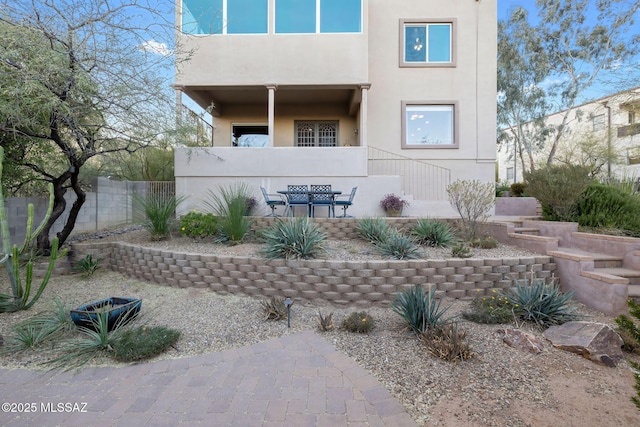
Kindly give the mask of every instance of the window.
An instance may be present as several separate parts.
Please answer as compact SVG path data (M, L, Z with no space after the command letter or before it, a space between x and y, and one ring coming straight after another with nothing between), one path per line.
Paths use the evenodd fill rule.
M400 20L400 67L422 67L445 66L450 67L455 66L455 49L456 45L455 32L455 20L451 19L444 22L440 21L424 20Z
M636 112L634 111L629 111L628 114L628 123L631 124L635 124L636 122Z
M247 147L264 147L268 146L268 125L264 124L259 124L255 125L251 124L234 124L232 127L232 146Z
M338 146L338 121L295 121L295 130L296 134L295 139L295 145L299 147L334 147Z
M457 133L457 122L458 108L456 102L428 102L402 102L402 148L458 148Z
M592 117L592 128L593 132L603 130L605 127L605 116L606 115L602 114L601 115L597 115Z
M361 32L362 26L362 0L275 0L275 33L342 33Z
M507 177L505 178L509 181L513 180L514 178L514 168L512 167L508 167L506 170Z
M182 31L188 34L266 34L268 30L268 0L182 0Z

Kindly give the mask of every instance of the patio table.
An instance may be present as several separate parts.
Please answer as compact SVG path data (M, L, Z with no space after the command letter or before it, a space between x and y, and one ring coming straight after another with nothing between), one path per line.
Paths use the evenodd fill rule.
M337 190L325 191L300 190L294 191L282 190L278 190L277 193L285 195L288 204L287 207L290 211L293 217L293 211L292 207L298 205L298 206L302 204L300 203L289 204L292 195L306 195L307 205L307 214L309 217L313 217L313 199L314 195L323 194L321 195L329 194L333 203L335 196L342 194L342 191ZM335 211L334 214L335 217Z

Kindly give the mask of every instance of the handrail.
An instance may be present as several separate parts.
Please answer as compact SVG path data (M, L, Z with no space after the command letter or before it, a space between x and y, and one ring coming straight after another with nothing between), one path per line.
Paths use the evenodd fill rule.
M448 200L446 189L451 182L451 170L443 167L431 164L423 160L416 160L374 147L368 146L368 159L369 175L399 175L402 179L402 189L404 194L411 195L417 200Z

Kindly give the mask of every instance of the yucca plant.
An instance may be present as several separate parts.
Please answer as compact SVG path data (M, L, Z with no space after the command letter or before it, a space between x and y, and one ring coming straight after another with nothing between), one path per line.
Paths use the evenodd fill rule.
M293 259L307 259L314 258L324 253L325 247L326 233L317 224L312 222L306 217L296 217L298 218L277 219L273 225L262 232L262 236L265 241L265 246L260 252L261 255L270 259L278 258Z
M514 280L515 288L504 292L510 303L517 307L520 318L524 320L533 322L544 328L554 325L557 325L580 318L568 304L574 294L573 291L563 294L553 280L548 284L544 278L535 278L531 277L531 279Z
M431 328L442 325L448 322L452 318L444 318L444 315L451 306L440 309L441 299L437 299L435 295L436 291L435 287L431 287L426 293L421 285L415 285L414 287L398 294L391 306L392 310L400 316L408 328L417 333L423 332Z
M318 314L318 325L320 329L321 330L326 332L331 330L335 327L332 320L333 312L326 314L326 315L319 311Z
M472 358L475 354L471 349L466 339L467 332L458 328L457 323L453 322L448 324L442 325L432 328L420 333L420 339L425 343L431 354L441 359L448 361L466 360Z
M356 232L359 237L375 245L382 243L387 239L392 230L386 222L384 218L380 217L367 217L363 218L356 219Z
M135 210L143 214L145 219L143 225L150 233L152 240L162 240L166 239L170 236L176 222L175 216L175 212L178 207L187 197L182 196L178 197L161 193L153 193L143 197L136 195L133 196Z
M376 245L377 250L380 254L401 260L406 259L414 259L419 257L419 248L411 238L403 235L398 230L393 230L388 235L386 239Z
M242 241L251 228L253 220L245 215L251 198L251 192L247 183L242 182L227 186L221 186L218 192L208 191L207 199L203 201L204 205L208 207L218 218L218 231L221 236L220 240L237 243Z
M284 298L280 297L272 296L270 300L264 301L261 302L262 314L265 320L279 320L287 318L287 310Z
M448 247L455 242L456 237L452 227L448 223L426 218L419 218L414 228L411 230L411 234L418 244L434 247Z

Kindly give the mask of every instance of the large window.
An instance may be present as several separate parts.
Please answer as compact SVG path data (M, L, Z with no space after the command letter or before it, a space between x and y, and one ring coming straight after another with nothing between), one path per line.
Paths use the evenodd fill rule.
M338 121L295 121L295 145L299 147L334 147L338 146Z
M362 32L362 0L276 0L275 7L275 33L329 33Z
M450 20L445 22L424 20L400 20L400 38L401 42L400 55L400 66L409 67L440 66L455 66L456 43L455 32L455 20Z
M432 103L422 102L402 102L402 148L457 148L458 144L457 139L457 103L453 102Z
M268 0L182 0L182 31L189 34L266 34L268 30Z

